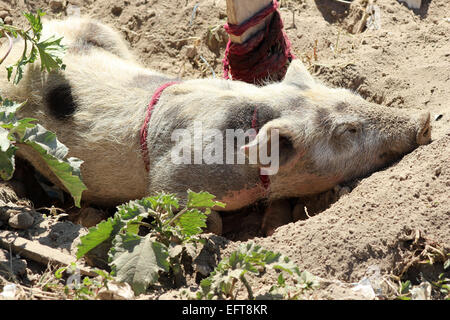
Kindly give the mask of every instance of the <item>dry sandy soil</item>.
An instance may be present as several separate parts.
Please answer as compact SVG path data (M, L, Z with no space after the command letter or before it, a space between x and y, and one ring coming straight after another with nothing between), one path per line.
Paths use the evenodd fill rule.
M433 124L432 143L417 149L392 166L351 184L351 192L343 196L327 209L320 199L310 207L311 217L279 228L273 236L262 238L258 231L262 211L253 208L238 214L242 226L240 230L230 228L218 249L223 257L245 241L255 241L268 249L281 252L292 258L301 268L329 281L309 298L366 298L350 290L351 286L343 283L359 282L373 268L379 268L382 276L396 275L428 245L450 253L450 15L450 3L446 0L423 0L422 9L412 10L394 0L376 0L381 15L376 28L363 28L363 32L357 32L361 18L361 12L356 7L330 0L293 0L283 2L281 12L295 54L307 64L314 75L329 85L350 88L369 100L394 108L412 108L431 111ZM48 0L0 0L0 9L7 9L15 25L23 24L22 11L34 11L41 7L51 17L62 17L77 11L110 24L122 32L140 61L150 68L185 78L212 77L213 70L217 77L222 76L221 65L226 37L220 26L226 22L225 0L143 0L109 1L75 0L63 1L62 9L55 6L53 11ZM443 271L442 261L433 265L413 263L403 278L419 284L423 277L433 280ZM82 228L72 225L76 230L75 235L62 231L58 235L66 235L65 250L70 251L70 244ZM253 284L261 290L274 280L269 273L263 280ZM48 234L60 232L47 228L45 236L28 232L29 237L52 239ZM163 292L163 298L179 297L176 291ZM47 246L60 247L64 244L48 241ZM225 224L229 224L234 217L224 217ZM317 53L317 61L314 57L314 49Z

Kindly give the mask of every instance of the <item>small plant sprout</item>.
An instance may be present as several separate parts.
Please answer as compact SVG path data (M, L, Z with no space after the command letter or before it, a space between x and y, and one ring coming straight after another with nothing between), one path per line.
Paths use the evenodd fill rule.
M318 279L306 271L300 272L297 266L291 262L289 258L281 254L266 250L252 242L242 246L227 258L221 261L209 277L201 281L201 290L197 292L196 299L218 299L235 300L239 291L239 282L246 290L248 300L269 298L276 299L298 299L299 295L307 290L318 288ZM255 296L247 277L248 275L261 276L266 269L273 269L280 272L276 285L272 286L269 292L265 295ZM288 286L285 279L284 274L291 276L296 286Z

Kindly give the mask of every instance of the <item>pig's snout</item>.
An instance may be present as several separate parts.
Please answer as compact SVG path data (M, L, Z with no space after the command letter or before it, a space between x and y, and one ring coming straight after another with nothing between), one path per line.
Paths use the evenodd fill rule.
M428 144L431 140L431 129L430 118L430 114L429 112L425 112L420 114L417 119L417 132L416 141L418 145L423 145Z
M419 146L428 144L431 140L431 135L430 112L422 112L409 116L408 130L410 132L406 135L401 134L396 141L392 141L386 145L387 149L383 149L379 157L382 163L389 163L395 160L400 156L411 151Z

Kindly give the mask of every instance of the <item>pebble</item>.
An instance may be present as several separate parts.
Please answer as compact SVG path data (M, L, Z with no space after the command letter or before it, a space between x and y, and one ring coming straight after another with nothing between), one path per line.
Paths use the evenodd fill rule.
M0 13L0 18L4 20L5 18L9 16L9 12L5 10L1 10Z
M0 249L0 270L6 270L11 271L16 275L20 276L26 274L26 270L28 266L26 260L13 257L12 262L10 259L9 252L8 252L4 250ZM12 271L11 269L12 266Z
M190 59L192 59L196 57L198 52L197 51L196 47L191 45L192 46L187 46L186 49L187 47L186 56Z
M22 230L27 229L32 226L34 222L34 218L30 211L13 209L9 209L6 213L10 215L10 217L8 221L9 226L16 229L20 229Z
M442 168L440 167L438 167L435 171L435 176L438 177L440 176L442 172Z
M152 9L148 9L150 10L147 10L147 19L151 18L156 16L156 11Z
M119 6L116 5L112 7L111 12L112 14L116 16L120 16L122 14L123 8Z
M223 19L227 18L227 13L224 11L220 10L219 13L219 19Z
M3 202L2 204L1 202L0 211L0 221L1 221L7 222L9 220L10 216L9 211L10 207L8 206L4 206Z
M13 25L13 18L11 16L7 16L4 20L4 23L9 25Z
M63 10L64 6L64 4L62 0L51 0L49 3L50 7L53 12L58 12Z

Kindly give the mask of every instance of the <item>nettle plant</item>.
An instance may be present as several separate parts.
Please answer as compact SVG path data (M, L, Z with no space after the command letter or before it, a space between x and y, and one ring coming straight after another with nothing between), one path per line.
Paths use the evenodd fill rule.
M208 278L202 280L200 284L200 288L193 298L200 300L204 299L209 300L223 299L235 301L242 285L247 291L247 299L251 300L272 299L282 299L295 300L300 299L302 294L309 290L318 289L319 283L317 278L307 271L300 272L299 268L286 256L267 250L252 242L240 246L242 247L232 253L229 257L222 260ZM269 269L275 270L279 273L276 284L272 286L269 291L255 296L250 283L247 278L250 274L256 277L260 277ZM293 284L289 285L285 276L287 275Z
M36 123L37 119L29 118L17 118L16 113L26 102L16 102L0 96L0 178L4 180L10 180L13 176L15 169L15 155L18 148L23 144L30 146L38 153L72 196L76 206L80 206L82 192L87 189L80 177L80 167L83 161L74 157L67 158L69 149L57 139L55 133L49 131L42 126ZM40 59L41 68L42 72L56 72L66 66L61 62L67 48L61 42L62 38L51 37L41 41L42 26L41 17L46 14L38 9L37 14L23 13L30 25L28 30L5 24L0 18L0 38L6 37L9 43L6 54L0 60L0 65L6 60L13 46L13 38L21 37L24 42L23 52L17 62L12 65L6 67L8 80L16 85L22 80L25 67Z
M200 236L206 226L206 220L213 207L225 207L223 203L214 200L214 196L206 192L196 193L188 190L186 206L182 210L178 199L172 194L161 193L154 196L131 202L117 207L117 211L114 216L90 229L87 235L83 236L78 246L77 259L81 258L98 248L103 252L106 244L108 266L111 268L111 275L116 281L129 283L136 295L144 293L151 287L157 284L167 285L167 278L173 287L183 286L182 280L187 276L183 261L194 261L205 239ZM318 286L317 278L306 271L300 272L298 267L282 254L266 250L252 242L244 245L228 257L222 260L208 278L203 279L200 284L200 289L193 295L186 292L181 293L189 299L236 299L240 282L247 290L249 299L299 299L303 293ZM263 295L254 296L251 286L247 280L248 273L260 277L268 268L280 272L276 284L271 287L269 291ZM294 285L288 285L285 278L286 273L291 279Z
M215 206L223 207L226 205L214 200L214 196L206 192L196 193L188 190L186 206L182 210L179 201L173 194L160 193L155 196L133 201L118 207L114 216L90 229L88 234L82 237L77 252L77 258L79 259L95 249L106 245L108 249L108 264L111 269L111 274L117 281L129 283L136 294L144 293L150 286L161 282L163 276L173 281L173 285L181 286L181 279L185 276L183 268L183 258L195 259L198 244L203 244L204 240L199 237L206 225L207 217Z

